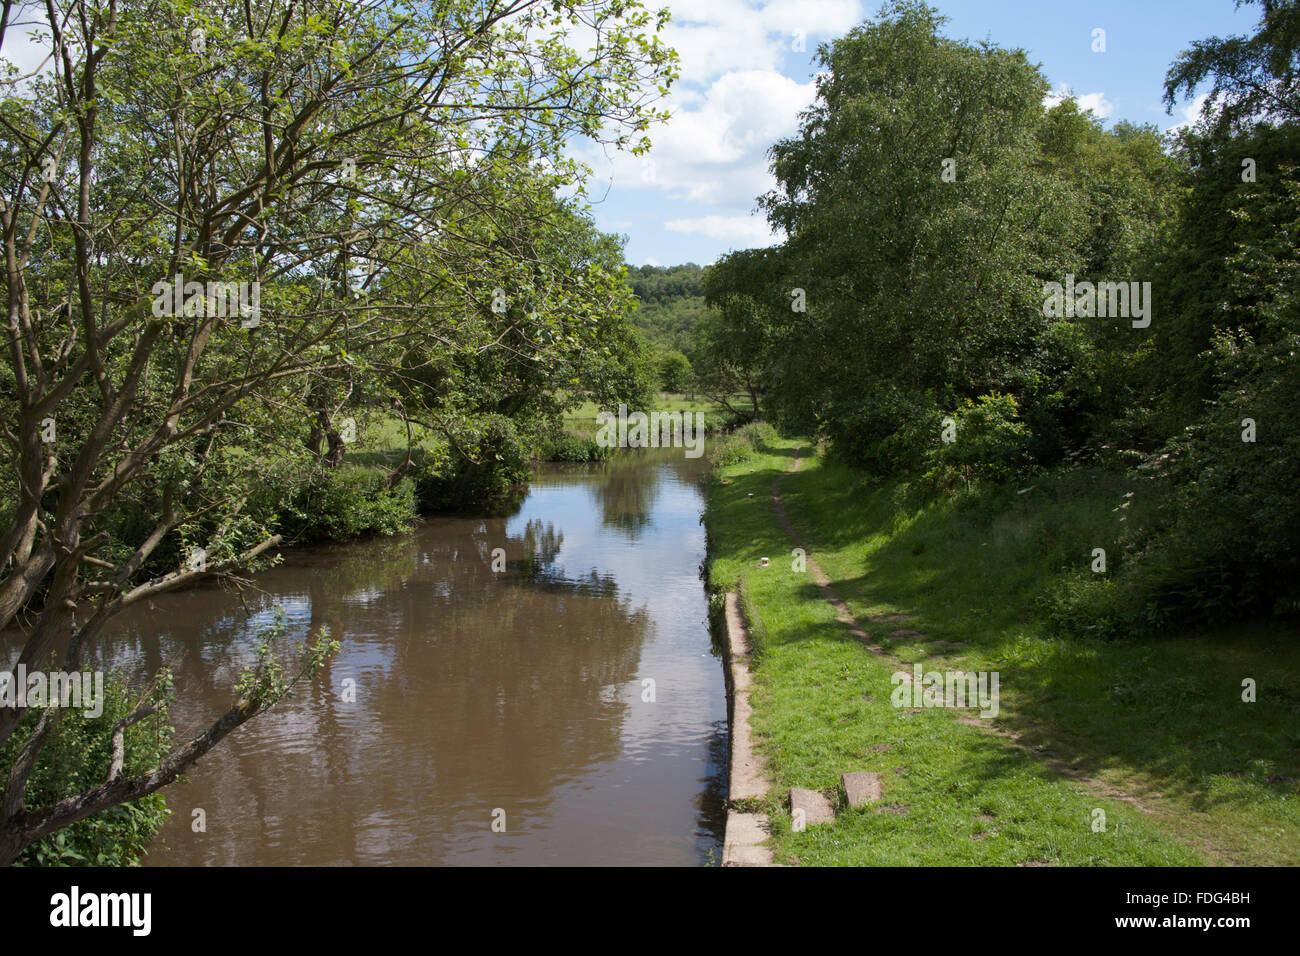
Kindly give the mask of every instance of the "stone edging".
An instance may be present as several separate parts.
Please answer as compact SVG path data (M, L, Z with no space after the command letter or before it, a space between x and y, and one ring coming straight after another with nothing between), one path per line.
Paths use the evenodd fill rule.
M749 701L751 678L749 666L750 652L747 633L740 613L738 593L731 591L726 594L726 678L730 735L729 803L740 800L765 798L771 787L762 760L754 750L750 719L752 712ZM730 807L727 814L722 866L773 866L772 851L764 844L768 838L768 819L766 814L742 812Z

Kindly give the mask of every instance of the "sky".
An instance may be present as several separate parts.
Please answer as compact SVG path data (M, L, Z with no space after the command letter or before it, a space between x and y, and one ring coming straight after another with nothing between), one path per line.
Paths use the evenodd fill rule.
M625 258L632 265L708 264L729 251L779 242L756 209L756 197L776 186L768 170L767 150L774 142L797 131L799 113L813 103L816 48L877 14L880 0L646 0L650 8L669 7L674 17L663 38L679 52L681 73L667 104L673 119L650 132L654 146L647 158L579 145L573 151L594 170L588 188L591 213L599 229L626 236ZM1161 101L1166 71L1177 55L1195 40L1215 35L1252 34L1261 8L1251 4L1238 9L1230 0L930 0L949 20L943 32L954 39L989 40L1003 48L1021 48L1040 67L1057 95L1069 91L1107 123L1123 120L1169 128L1193 119L1196 103L1180 103L1170 115ZM1105 30L1105 52L1094 52L1094 30Z
M681 74L666 104L672 120L651 130L652 151L640 157L587 142L570 144L571 153L592 167L587 199L598 229L626 237L625 260L634 265L708 264L729 251L779 242L756 209L756 198L776 186L769 172L767 151L774 142L797 132L800 112L813 103L816 48L877 14L882 0L644 0L651 10L667 5L673 15L662 39L679 52ZM1215 35L1252 34L1259 17L1259 5L1236 6L1231 0L929 0L949 20L943 31L950 37L1023 49L1042 69L1056 96L1071 92L1108 124L1121 119L1167 129L1193 119L1198 103L1180 103L1169 115L1161 102L1165 74L1172 61L1195 40ZM44 51L21 40L4 53L16 65L28 70L41 61ZM1096 30L1105 30L1105 52L1094 51Z

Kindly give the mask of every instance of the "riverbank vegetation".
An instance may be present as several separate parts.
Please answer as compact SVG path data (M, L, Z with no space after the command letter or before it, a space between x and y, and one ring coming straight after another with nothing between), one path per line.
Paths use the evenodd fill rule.
M707 415L718 482L709 514L714 582L740 588L758 647L757 729L781 784L831 789L840 770L876 769L886 781L884 806L797 834L772 802L781 858L806 862L1188 863L1294 861L1297 772L1295 631L1300 597L1300 2L1264 0L1254 36L1201 41L1170 66L1164 95L1171 108L1210 87L1199 121L1170 135L1123 120L1108 126L1051 88L1023 51L946 38L941 16L919 0L900 0L821 51L816 104L770 153L778 188L759 200L782 243L729 254L713 266L624 267L622 241L593 226L573 145L581 140L644 153L677 69L660 37L668 18L634 1L403 4L260 0L240 10L208 0L153 5L62 0L0 17L0 54L36 26L51 54L38 72L0 74L0 223L9 334L0 379L0 629L17 633L26 669L80 672L118 612L210 577L238 585L285 546L405 531L419 515L507 502L538 460L601 460L596 414L618 406ZM230 710L171 738L165 674L147 688L117 688L105 717L80 720L58 708L0 707L0 862L130 862L162 818L157 794L229 734L317 672L335 647L323 632L291 652L267 634L256 666L233 682ZM923 659L1006 674L996 734L941 711L891 706L891 668ZM823 595L785 558L792 546L768 494L779 478L791 522L880 651L846 634ZM901 614L915 625L881 628L880 617ZM1111 827L1085 825L1102 808Z
M778 247L733 253L705 272L708 317L700 333L719 343L713 359L782 431L825 441L831 453L916 503L961 495L992 485L1030 486L1062 473L1102 476L1099 487L1124 488L1110 504L1122 521L1073 544L1072 577L1053 588L1054 619L1063 629L1117 637L1215 626L1251 618L1296 619L1300 606L1300 370L1300 178L1300 5L1268 2L1254 37L1205 40L1170 66L1165 95L1170 106L1203 85L1214 88L1199 122L1170 136L1120 120L1107 129L1070 99L1045 104L1047 82L1021 51L946 39L937 12L918 2L896 2L877 19L822 49L818 100L797 134L771 148L778 189L760 199L772 224L788 236Z
M895 3L880 18L823 49L819 99L798 135L771 148L779 189L761 199L770 219L789 236L782 246L733 253L705 273L709 334L728 345L728 365L754 392L765 417L788 432L825 440L834 457L892 484L912 502L962 494L986 485L1023 485L1058 472L1097 472L1129 478L1113 505L1124 523L1077 546L1073 581L1057 591L1058 616L1110 635L1215 626L1253 617L1296 618L1300 561L1300 392L1296 282L1300 275L1300 96L1296 4L1270 4L1254 38L1208 39L1171 66L1165 94L1170 104L1203 82L1215 86L1200 123L1164 140L1153 128L1117 122L1109 131L1071 100L1043 107L1048 84L1021 52L941 37L941 17L921 3ZM1269 95L1259 99L1256 74L1266 75Z
M1300 861L1300 737L1296 734L1300 657L1293 627L1266 620L1153 637L1106 638L1097 627L1061 634L1054 595L1072 581L1071 563L1078 547L1120 523L1112 503L1124 479L1095 472L1064 473L1041 479L1023 496L1014 488L989 486L970 494L911 505L896 482L881 482L798 440L756 437L719 465L706 518L712 586L739 589L756 654L753 728L776 786L766 802L778 861L816 865L1294 865ZM1000 673L998 716L982 721L975 710L894 706L892 675L920 663L924 671ZM880 803L861 811L841 810L834 823L794 832L784 796L789 787L811 788L835 797L841 772L874 771L882 778ZM868 636L858 641L791 551L803 546ZM774 480L786 514L801 540L794 541L778 522L771 497ZM1247 677L1259 690L1253 703L1242 700Z
M728 345L727 364L782 435L739 437L720 452L708 517L714 587L739 589L757 649L754 725L779 787L768 799L778 859L808 863L1294 864L1300 831L1300 643L1296 642L1300 553L1300 361L1300 182L1300 4L1266 3L1254 37L1204 40L1169 68L1167 103L1212 83L1200 122L1171 136L1120 121L1108 130L1069 99L1044 103L1048 84L1021 51L945 39L937 12L918 2L894 2L875 20L823 49L818 101L797 135L772 147L778 187L761 204L788 239L777 247L733 253L705 272L706 334ZM999 714L897 706L890 677L919 663L925 671L1001 674ZM878 805L796 833L779 794L796 785L835 794L840 772L877 771L885 791ZM830 592L816 586L796 547L826 576Z

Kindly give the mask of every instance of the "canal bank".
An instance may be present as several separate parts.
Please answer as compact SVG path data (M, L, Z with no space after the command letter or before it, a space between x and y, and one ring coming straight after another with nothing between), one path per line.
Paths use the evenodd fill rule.
M751 725L752 708L749 698L752 687L750 646L737 592L731 591L725 594L724 624L726 653L725 662L729 725L728 804L722 862L722 866L772 866L772 851L767 845L770 824L767 814L754 807L761 806L771 788L763 759L755 750Z
M1276 686L1293 686L1296 655L1271 636L1234 635L1230 645L1211 636L1119 645L1054 639L1038 634L1031 589L1011 574L1011 547L1031 551L1043 535L1069 530L1073 497L1063 494L1026 507L1012 491L1010 510L993 517L943 506L910 513L894 503L891 490L809 452L806 442L769 438L716 469L707 512L710 587L716 595L738 592L749 638L749 729L771 784L765 797L732 802L732 809L766 815L775 862L810 865L1173 865L1294 860L1294 850L1262 835L1299 832L1300 818L1284 746L1269 744L1261 770L1227 777L1205 766L1199 739L1225 740L1248 765L1264 732L1281 741L1283 710L1166 707L1168 695L1115 701L1113 690L1138 675L1171 693L1195 685L1203 701L1240 698L1229 678L1247 662ZM897 675L921 663L926 672L1000 672L1001 711L988 719L967 708L896 706ZM822 794L836 810L834 818L796 833L785 797L795 788ZM879 789L864 806L850 809L842 788L845 774L869 774ZM1037 581L1051 570L1016 551L1014 566ZM1148 754L1156 729L1166 750L1164 762ZM1221 793L1224 799L1205 806L1198 795Z

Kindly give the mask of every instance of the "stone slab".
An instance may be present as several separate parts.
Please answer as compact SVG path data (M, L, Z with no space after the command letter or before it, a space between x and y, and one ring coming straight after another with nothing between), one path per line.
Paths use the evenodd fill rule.
M851 772L842 774L841 781L847 800L848 806L852 809L858 809L880 800L882 791L879 775L874 772Z
M768 838L766 815L732 811L727 815L722 862L724 866L767 866L772 864L772 854L770 849L762 845Z
M732 811L727 817L724 841L725 845L758 845L769 839L766 827L767 820L764 814Z
M792 816L799 810L803 810L803 818L805 826L810 826L831 823L834 819L834 812L830 801L818 791L801 788L791 788L789 798Z
M771 851L765 847L753 846L734 846L724 850L723 866L729 867L744 866L766 867L773 865L773 857Z

